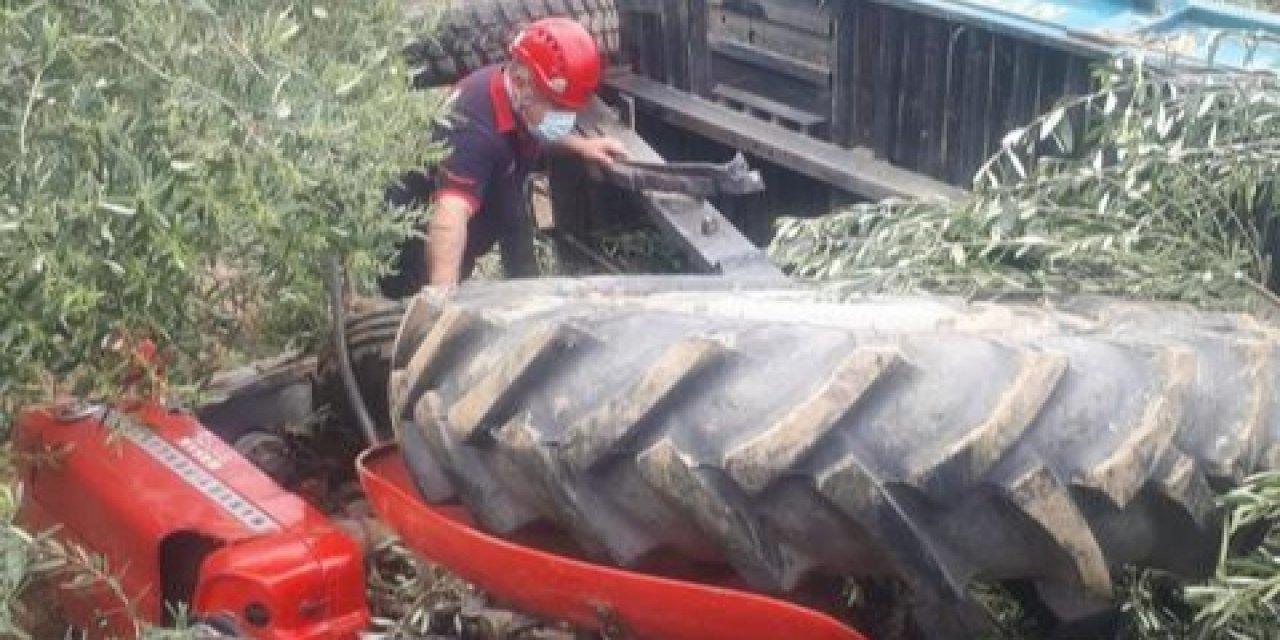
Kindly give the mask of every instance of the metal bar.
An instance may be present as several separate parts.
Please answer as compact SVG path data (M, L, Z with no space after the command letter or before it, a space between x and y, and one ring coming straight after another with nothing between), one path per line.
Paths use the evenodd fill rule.
M717 210L704 200L680 195L645 192L638 194L647 214L662 233L684 252L693 264L704 271L729 275L746 275L784 278L782 272L768 260L764 252L751 243ZM586 134L610 136L624 144L631 160L639 162L663 162L663 158L634 131L622 124L597 97L579 119L579 127ZM688 95L655 83L667 91L691 99Z
M708 137L784 167L869 199L892 197L940 199L949 200L963 197L964 190L878 160L865 148L846 149L766 123L699 98L693 97L645 78L632 75L621 75L608 79L612 87L637 99L639 105L670 124Z
M742 154L738 153L727 163L691 162L642 162L631 159L617 161L611 166L604 169L605 176L617 186L633 191L661 191L702 198L730 195L745 195L764 191L765 186L759 172L751 169Z

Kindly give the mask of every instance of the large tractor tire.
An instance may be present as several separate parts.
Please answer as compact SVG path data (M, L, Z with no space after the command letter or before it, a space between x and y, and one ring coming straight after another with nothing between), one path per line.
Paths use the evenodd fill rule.
M619 15L613 0L446 0L419 0L408 3L409 11L436 17L439 22L435 33L410 46L406 53L411 66L415 87L449 86L470 72L489 64L506 60L508 45L520 28L538 19L549 16L566 16L579 20L595 38L602 55L611 61L620 50Z
M1247 316L1202 313L1185 306L1078 300L1055 304L971 304L935 298L823 302L815 289L777 289L695 276L468 283L448 298L428 291L411 300L391 356L390 415L421 493L428 502L462 501L483 528L506 536L533 525L558 525L593 559L630 567L671 566L671 558L724 562L756 590L786 595L817 576L891 580L908 588L923 635L971 637L982 623L966 597L972 582L1017 582L1066 620L1111 597L1113 570L1129 564L1162 568L1185 576L1203 576L1213 568L1221 534L1211 487L1280 463L1276 328Z

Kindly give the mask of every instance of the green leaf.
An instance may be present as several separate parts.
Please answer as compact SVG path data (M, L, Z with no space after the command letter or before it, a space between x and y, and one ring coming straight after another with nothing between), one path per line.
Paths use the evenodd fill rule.
M1205 95L1197 111L1197 118L1202 118L1208 114L1210 110L1214 107L1217 100L1217 95L1211 92Z
M1022 128L1016 128L1006 133L1006 134L1002 140L1002 145L1007 148L1012 147L1025 136L1026 130Z
M1006 155L1020 178L1025 179L1027 176L1027 172L1018 156L1016 152L1011 151Z
M136 214L136 210L134 208L103 201L98 203L99 208L114 214L125 216L132 216Z
M1066 112L1064 107L1059 107L1051 112L1042 123L1041 128L1040 140L1043 141L1054 135Z

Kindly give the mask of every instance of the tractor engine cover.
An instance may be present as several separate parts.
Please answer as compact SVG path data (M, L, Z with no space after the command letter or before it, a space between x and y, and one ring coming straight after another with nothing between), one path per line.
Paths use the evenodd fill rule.
M136 637L139 624L167 624L182 605L189 616L242 637L285 640L354 638L368 623L362 552L357 543L299 497L285 490L186 413L150 402L124 410L100 406L28 410L20 417L14 441L24 491L18 519L32 533L48 531L60 541L82 548L103 561L111 580L91 580L75 589L57 589L58 604L70 623L94 637Z

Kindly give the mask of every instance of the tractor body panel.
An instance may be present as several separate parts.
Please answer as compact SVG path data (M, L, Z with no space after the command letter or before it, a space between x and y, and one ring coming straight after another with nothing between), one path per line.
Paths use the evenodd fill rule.
M60 590L61 605L75 625L94 634L135 635L137 622L163 624L173 619L173 608L183 604L196 616L223 619L254 639L350 638L367 624L361 550L349 537L301 499L283 489L185 413L146 403L127 411L95 407L72 413L56 410L32 410L20 417L15 443L25 490L19 518L33 532L48 531L66 545L84 549L102 574L77 589Z

